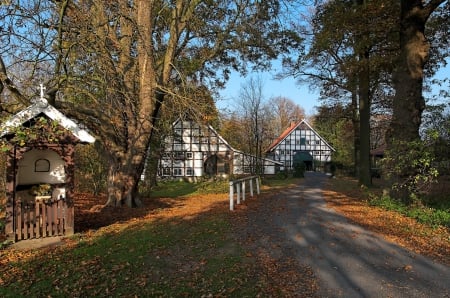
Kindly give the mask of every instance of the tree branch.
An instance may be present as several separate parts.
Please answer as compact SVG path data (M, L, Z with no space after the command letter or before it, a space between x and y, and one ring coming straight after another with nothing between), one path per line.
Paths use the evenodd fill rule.
M8 77L5 65L2 57L0 55L0 81L2 85L2 91L5 86L8 89L14 97L22 104L26 106L30 103L28 99L21 93L9 77Z

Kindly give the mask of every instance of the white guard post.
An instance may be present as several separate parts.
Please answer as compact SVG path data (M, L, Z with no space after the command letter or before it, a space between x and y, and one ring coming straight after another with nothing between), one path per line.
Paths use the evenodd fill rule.
M241 192L242 194L242 200L245 201L246 185L247 180L249 183L250 192L250 196L253 197L254 194L253 189L253 180L255 180L256 187L256 191L259 196L260 192L259 181L259 176L251 176L249 177L248 177L232 181L229 182L230 188L230 192L229 196L230 202L230 210L233 211L234 209L234 190L236 186L236 196L237 194L236 200L237 204L240 204L241 200Z

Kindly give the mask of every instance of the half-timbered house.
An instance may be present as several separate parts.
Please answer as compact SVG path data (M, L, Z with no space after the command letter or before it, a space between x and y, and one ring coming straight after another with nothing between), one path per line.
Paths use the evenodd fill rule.
M165 139L164 149L160 160L158 173L160 177L185 177L194 180L198 177L207 176L218 176L241 175L255 173L258 166L263 169L264 174L275 174L282 163L265 158L258 158L235 149L211 126L206 124L200 124L194 121L179 119L173 123L173 135L169 136Z
M276 161L283 162L283 170L293 170L293 165L295 160L303 161L307 170L321 170L327 163L331 162L332 154L335 150L324 138L320 136L318 132L314 130L306 120L301 121L296 123L292 123L269 147L266 152L267 157Z

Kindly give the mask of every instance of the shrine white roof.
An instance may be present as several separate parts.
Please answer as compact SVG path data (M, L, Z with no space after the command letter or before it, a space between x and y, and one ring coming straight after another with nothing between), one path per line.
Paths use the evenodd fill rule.
M86 130L82 128L76 123L48 103L41 93L41 98L34 100L34 103L18 113L0 125L0 137L10 134L13 128L18 127L28 121L41 114L45 115L52 120L56 121L60 125L71 132L75 136L82 142L91 143L95 143L95 138Z

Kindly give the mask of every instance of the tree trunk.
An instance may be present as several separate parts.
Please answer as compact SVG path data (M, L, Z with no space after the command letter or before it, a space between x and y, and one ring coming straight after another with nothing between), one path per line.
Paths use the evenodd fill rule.
M106 206L119 207L125 205L129 207L140 207L142 204L140 200L138 188L140 180L140 175L142 172L144 165L145 155L141 153L140 154L128 152L121 154L123 160L118 158L110 159L110 164L108 173L107 184L108 198Z
M153 117L157 114L164 96L158 94L157 89L155 68L153 63L152 28L152 20L153 2L146 0L136 1L137 13L137 24L139 28L139 33L137 39L137 52L139 83L139 104L136 109L129 109L124 111L127 121L127 138L118 146L111 145L110 149L116 147L110 162L110 166L108 178L108 198L107 205L112 206L119 206L126 205L132 207L138 207L142 204L139 198L138 185L140 181L140 177L143 171L147 151L150 145L150 141L153 130L154 121ZM162 79L162 83L168 80Z
M428 56L429 46L424 34L425 24L428 17L423 11L422 5L420 0L403 0L401 3L400 46L400 54L393 77L394 81L395 93L393 104L393 117L387 139L388 147L392 146L393 141L401 141L408 142L413 141L419 138L419 128L421 124L422 113L425 107L425 102L422 94L423 84L423 69Z
M393 81L395 90L395 94L393 102L393 117L388 131L386 137L387 149L391 152L392 156L400 155L403 151L408 150L408 144L420 138L419 131L422 117L422 113L425 107L425 101L422 94L423 88L424 66L427 60L429 51L429 44L425 37L425 25L431 13L437 8L439 4L445 2L438 0L430 1L428 5L424 7L423 1L419 0L401 0L401 7L400 30L400 53L393 76ZM403 169L395 174L390 178L393 185L415 175L413 167L406 165L400 165ZM392 197L402 200L407 200L409 195L408 191L404 189L393 189L390 193ZM390 165L393 167L398 165Z
M359 177L359 159L360 153L359 155L360 147L360 128L359 123L358 102L358 98L355 90L352 93L352 100L351 104L352 110L352 121L354 137L353 139L354 145L353 155L354 163L354 175L355 177Z
M369 84L370 80L369 69L369 52L367 51L362 56L361 62L362 64L361 70L359 76L359 109L360 119L359 123L360 129L360 142L359 175L359 185L371 186L372 185L370 169L370 137L371 133L370 128L370 88Z
M371 104L370 95L370 91L369 46L366 41L368 38L369 33L368 28L361 28L360 34L356 38L356 43L360 45L355 48L359 49L357 52L360 64L357 75L358 89L359 133L359 152L358 175L360 185L371 186L370 161L370 108ZM358 6L362 13L363 17L365 17L367 13L367 0L355 0L354 3Z

